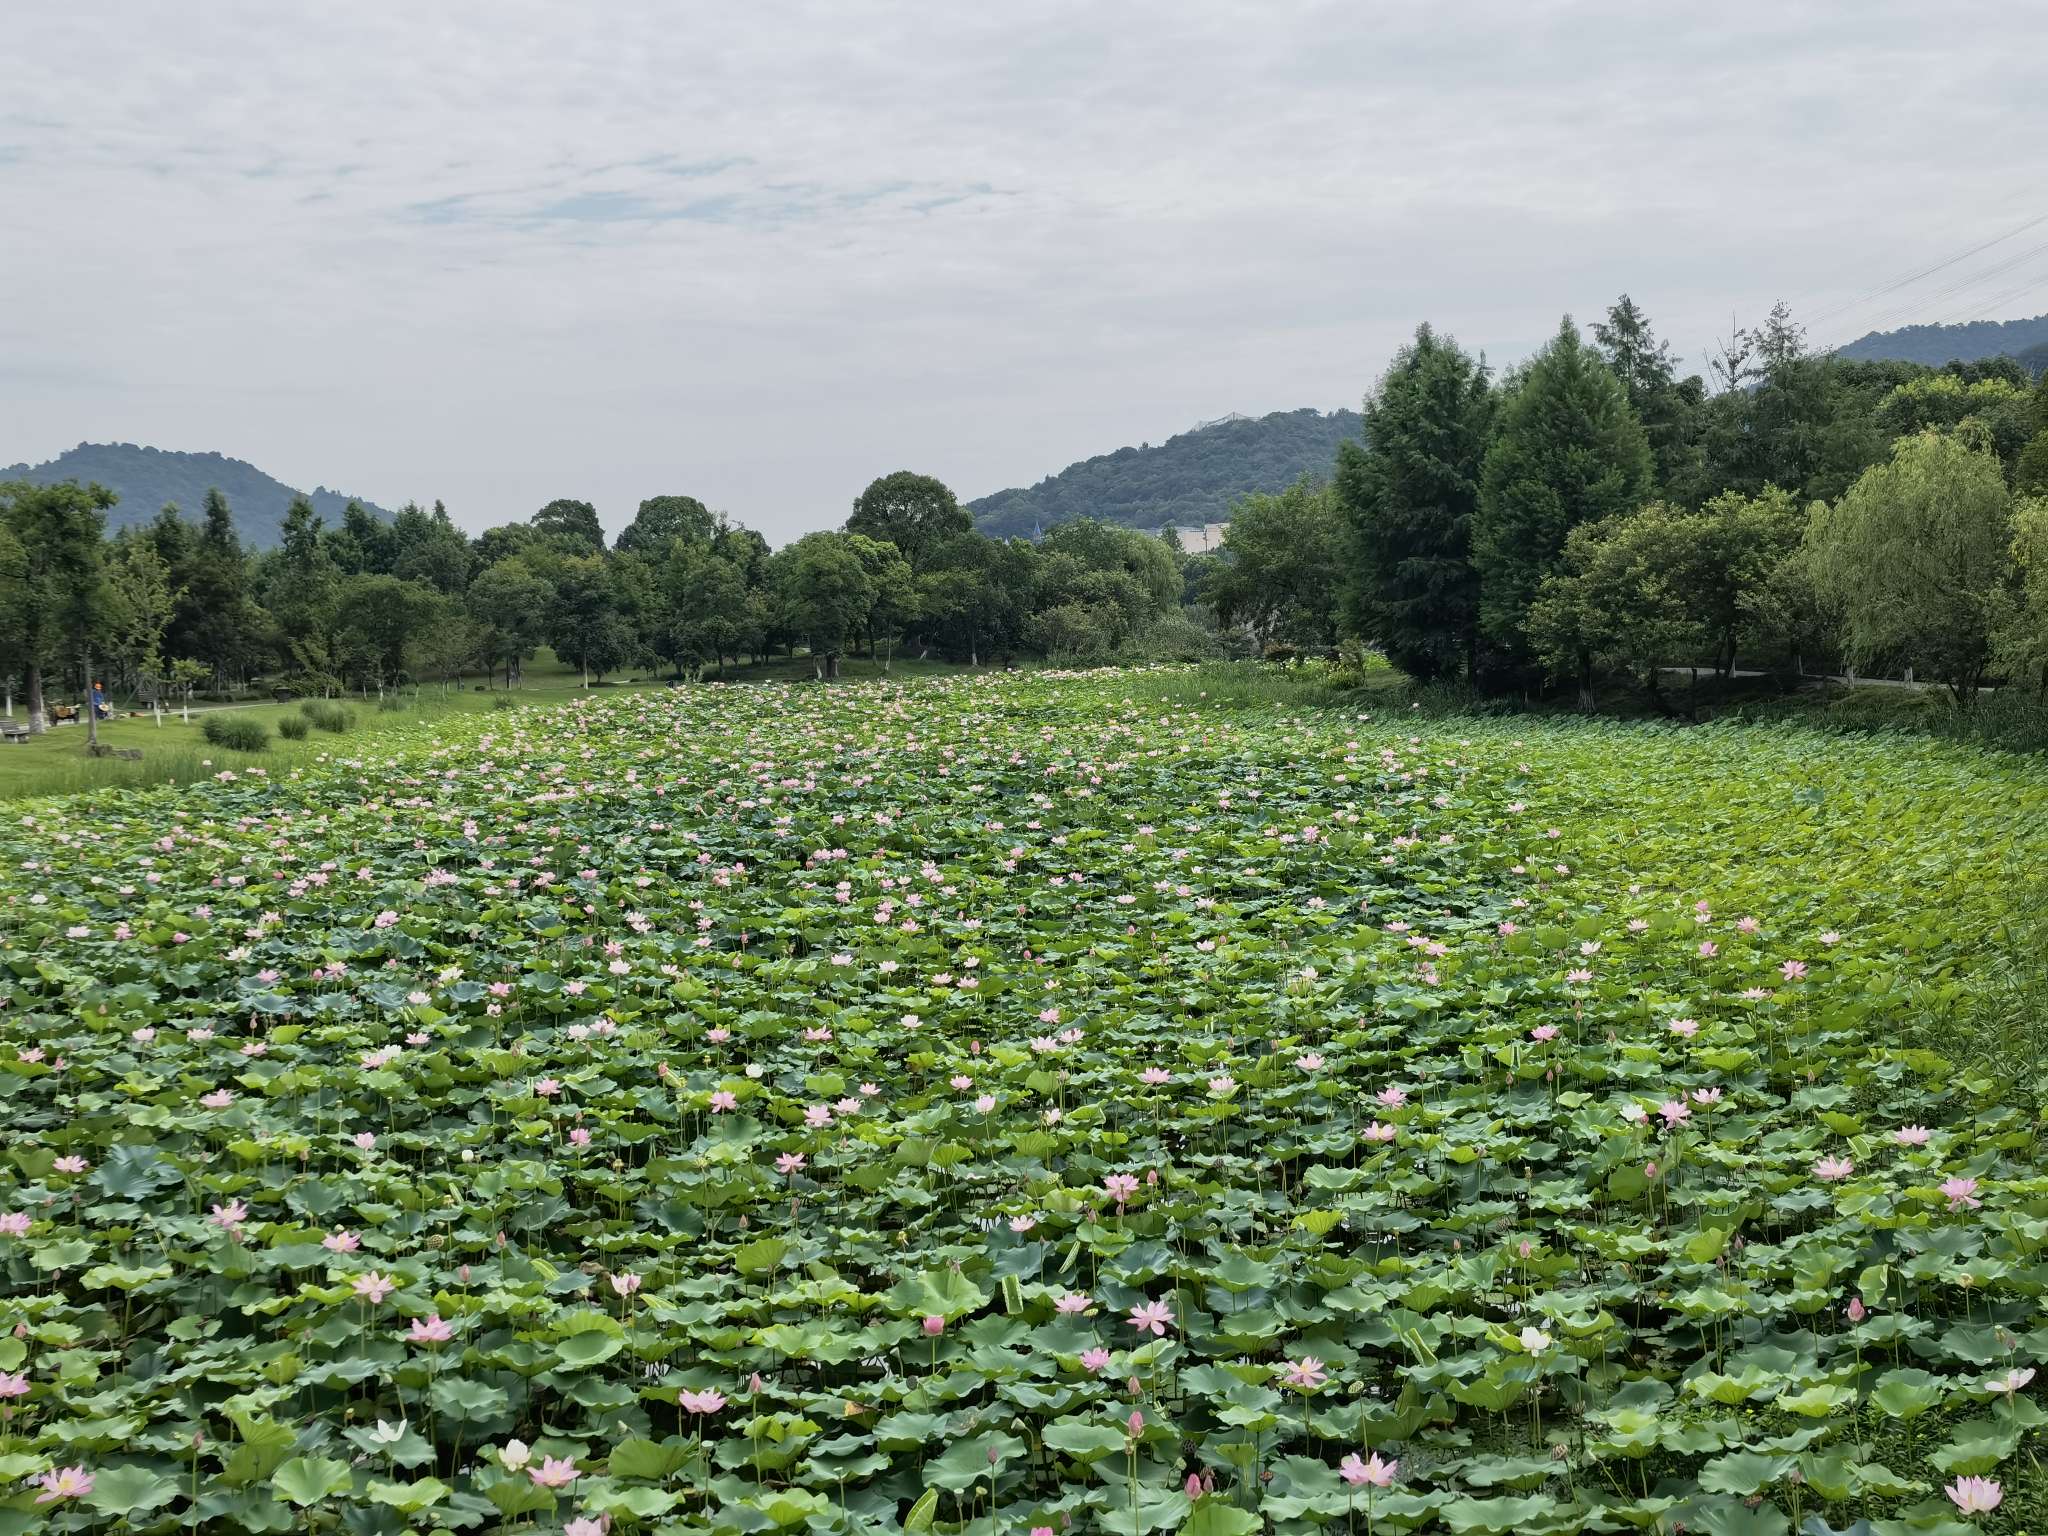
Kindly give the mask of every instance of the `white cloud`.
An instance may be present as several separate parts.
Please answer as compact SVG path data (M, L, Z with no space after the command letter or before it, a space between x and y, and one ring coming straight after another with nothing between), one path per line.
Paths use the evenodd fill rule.
M338 483L386 502L440 495L470 527L525 515L552 495L587 495L617 528L643 494L687 490L780 538L834 522L872 474L917 466L975 495L1228 411L1355 403L1394 346L1424 317L1507 359L1628 288L1687 354L1784 295L1815 314L2033 214L2048 170L2037 61L2048 54L2048 12L2006 4L1730 5L1686 11L1618 4L806 4L361 3L347 7L30 0L0 18L0 191L14 219L0 253L0 460L45 457L84 437L224 450L298 483ZM1820 339L1846 339L1882 305L1831 315Z

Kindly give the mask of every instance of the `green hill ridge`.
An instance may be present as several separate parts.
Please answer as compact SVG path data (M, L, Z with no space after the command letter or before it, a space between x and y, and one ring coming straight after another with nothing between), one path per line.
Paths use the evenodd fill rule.
M165 503L175 503L189 516L197 516L208 489L217 488L228 498L240 537L253 547L266 548L279 544L281 523L292 500L303 493L330 525L338 523L349 500L356 499L376 515L388 519L390 512L369 502L321 486L304 493L241 460L215 452L190 453L122 443L82 443L46 463L0 467L0 481L21 480L44 485L74 479L81 483L97 482L118 494L119 501L107 516L108 531L151 521Z

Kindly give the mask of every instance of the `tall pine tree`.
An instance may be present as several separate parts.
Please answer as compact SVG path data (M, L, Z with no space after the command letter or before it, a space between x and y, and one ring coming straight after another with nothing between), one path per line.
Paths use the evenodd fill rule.
M1479 584L1471 559L1471 536L1494 401L1485 366L1425 324L1399 353L1364 405L1364 437L1339 445L1334 491L1350 549L1342 581L1343 612L1347 628L1379 641L1395 664L1416 677L1429 678L1476 666Z
M1481 632L1515 663L1528 662L1527 615L1543 577L1559 567L1566 536L1577 525L1637 509L1649 495L1653 474L1650 448L1622 385L1597 352L1583 342L1575 323L1566 315L1557 336L1515 377L1500 407L1496 433L1486 455L1473 537L1473 554L1480 580L1479 617Z

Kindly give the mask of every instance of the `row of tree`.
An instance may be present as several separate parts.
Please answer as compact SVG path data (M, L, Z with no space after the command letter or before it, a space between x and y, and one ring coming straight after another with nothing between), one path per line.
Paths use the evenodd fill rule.
M352 503L336 528L296 501L275 550L244 549L226 498L211 491L196 521L168 506L150 523L103 536L109 494L96 486L0 486L0 677L20 679L39 722L44 674L54 667L76 688L103 672L140 697L270 677L307 691L372 690L483 671L513 683L542 644L590 680L627 666L694 675L749 657L807 648L821 677L856 647L884 660L903 643L974 664L1028 650L1057 661L1213 655L1231 638L1325 648L1350 635L1378 644L1407 673L1511 690L1557 683L1588 693L1602 671L1632 672L1655 692L1662 665L1915 667L1969 697L1988 676L2048 681L2048 394L2009 358L1946 366L1846 361L1809 351L1784 308L1721 345L1708 379L1681 376L1640 310L1624 296L1585 337L1569 319L1540 353L1502 376L1425 324L1365 400L1363 434L1340 443L1331 475L1238 503L1221 551L1187 558L1172 539L1080 518L1031 540L987 538L941 481L905 470L871 482L840 526L780 548L688 495L651 497L610 545L589 502L557 499L527 518L467 537L440 507L407 506L388 522Z
M1718 351L1712 381L1682 377L1640 310L1624 296L1586 338L1568 318L1545 349L1503 377L1425 324L1365 400L1363 437L1341 445L1331 480L1242 502L1202 588L1221 616L1271 638L1324 645L1347 633L1378 643L1398 666L1419 678L1462 678L1488 688L1528 688L1550 680L1590 694L1597 673L1628 671L1655 692L1660 668L1675 663L1799 670L1820 659L1860 669L1915 668L1969 698L1990 675L2048 684L2048 388L2008 358L1945 366L1845 361L1810 351L1782 305L1756 331L1739 331Z
M326 527L303 498L289 507L278 548L257 552L242 546L227 499L211 491L196 522L171 505L150 522L104 537L104 513L114 498L98 486L0 486L0 675L21 679L31 719L41 728L45 677L53 670L81 691L89 676L110 676L117 691L147 699L207 682L231 690L262 676L303 691L384 690L424 679L452 685L473 669L518 683L523 662L544 644L589 681L623 667L669 666L679 675L805 646L821 675L836 675L841 656L858 646L884 662L906 641L973 663L1026 647L1055 657L1094 658L1179 615L1184 583L1176 552L1154 536L1088 522L1065 524L1039 543L983 537L949 488L931 477L899 471L867 486L841 529L810 534L781 549L688 495L650 497L610 547L590 503L557 499L526 519L466 537L441 507L407 506L388 522L351 503L338 527Z

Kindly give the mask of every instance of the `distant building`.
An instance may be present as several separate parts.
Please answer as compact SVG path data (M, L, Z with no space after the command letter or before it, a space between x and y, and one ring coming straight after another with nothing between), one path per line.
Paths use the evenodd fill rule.
M1229 523L1225 521L1196 526L1170 526L1160 529L1161 538L1170 533L1177 535L1184 551L1191 554L1214 552L1221 548Z

